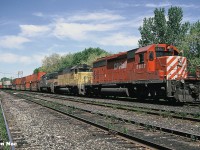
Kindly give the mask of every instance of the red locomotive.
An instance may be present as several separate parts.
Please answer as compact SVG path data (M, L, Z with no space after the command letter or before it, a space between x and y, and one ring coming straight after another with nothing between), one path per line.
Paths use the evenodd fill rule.
M113 55L99 59L93 63L93 84L87 85L85 86L86 90L86 94L92 93L96 95L117 95L121 96L123 95L133 97L141 98L145 98L150 97L156 99L162 99L175 100L181 102L189 101L193 101L199 99L200 87L200 83L198 79L191 80L187 80L187 60L185 57L179 56L179 52L176 47L170 45L164 44L153 44L148 46Z

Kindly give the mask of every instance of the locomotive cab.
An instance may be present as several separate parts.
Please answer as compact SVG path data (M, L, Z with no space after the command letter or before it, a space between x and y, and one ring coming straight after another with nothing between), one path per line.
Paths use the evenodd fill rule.
M174 65L177 66L179 62L179 68L178 70L185 71L180 73L185 74L180 76L183 78L185 78L186 72L186 61L185 63L186 59L185 57L177 56L179 55L179 51L173 46L170 46L166 44L154 44L145 47L139 48L136 52L135 58L136 62L135 61L136 66L135 66L137 75L138 74L140 74L144 77L139 76L138 79L149 80L149 79L154 80L163 80L170 79L170 77L168 74L173 75L178 72L177 71L177 68L174 67ZM184 66L181 66L181 63L184 62Z
M58 72L52 72L54 73L49 73L42 76L41 79L39 86L40 91L46 91L54 93L54 86L57 84Z

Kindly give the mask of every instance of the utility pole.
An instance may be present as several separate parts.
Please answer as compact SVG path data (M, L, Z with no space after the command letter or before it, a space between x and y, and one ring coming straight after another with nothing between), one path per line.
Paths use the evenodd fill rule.
M18 71L18 78L21 78L23 75L23 71Z

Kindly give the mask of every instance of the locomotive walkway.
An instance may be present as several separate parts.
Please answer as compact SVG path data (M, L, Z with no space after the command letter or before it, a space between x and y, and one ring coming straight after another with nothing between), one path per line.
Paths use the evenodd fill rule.
M136 113L130 112L123 110L117 110L117 108L105 108L105 107L86 104L81 104L77 102L73 102L65 100L65 101L53 98L41 96L37 96L35 93L29 96L28 95L24 96L23 92L16 94L24 99L30 100L36 103L38 103L46 107L50 107L68 114L68 115L72 115L76 117L80 117L85 120L87 119L94 124L98 124L100 123L109 128L109 130L119 133L126 133L133 136L138 136L144 140L144 139L149 142L157 145L161 145L166 148L173 149L181 149L186 148L191 149L199 149L199 124L194 122L193 121L194 126L188 123L183 122L184 120L178 123L175 119L158 117L156 121L150 115L149 117L145 114L141 114L137 112ZM167 126L165 122L169 122L172 126ZM146 116L146 120L144 121L145 116ZM184 125L180 126L180 123ZM33 97L34 94L36 97ZM171 123L176 122L173 124ZM186 137L183 136L188 136Z

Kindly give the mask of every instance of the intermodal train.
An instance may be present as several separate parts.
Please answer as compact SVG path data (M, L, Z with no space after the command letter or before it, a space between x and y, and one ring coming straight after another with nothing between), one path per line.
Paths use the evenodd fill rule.
M36 74L13 80L12 87L14 89L21 90L44 91L48 91L54 93L64 92L76 95L99 96L122 96L135 97L139 99L152 99L157 100L161 99L180 102L199 101L200 99L200 67L196 67L196 74L192 76L189 75L187 71L187 61L186 57L180 56L180 52L175 46L166 44L154 44L127 51L101 58L93 62L93 68L85 64L81 64L65 69L61 72L46 73L40 72Z

